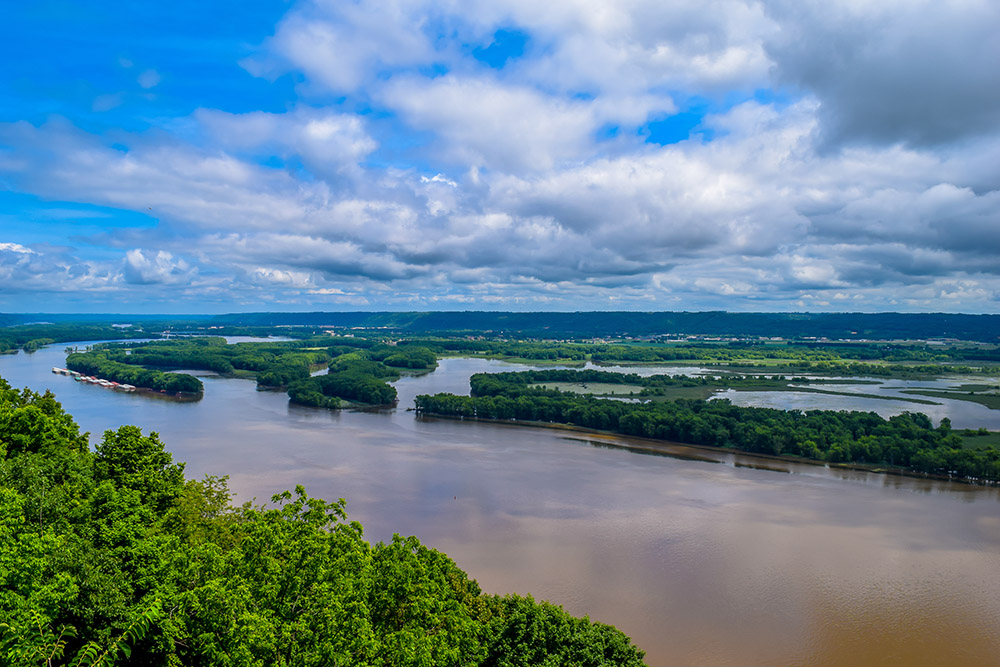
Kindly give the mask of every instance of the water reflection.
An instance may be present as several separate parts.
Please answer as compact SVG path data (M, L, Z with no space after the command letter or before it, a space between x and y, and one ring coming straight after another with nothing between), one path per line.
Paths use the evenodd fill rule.
M813 391L750 391L731 389L716 392L714 399L727 399L740 406L768 407L786 410L794 409L809 410L823 409L873 411L884 417L890 417L906 412L921 412L928 415L935 423L948 416L955 428L986 428L1000 431L1000 410L992 410L983 405L967 401L905 393L913 389L948 390L966 383L997 385L1000 379L993 377L956 376L926 380L910 380L869 377L837 377L813 375L806 372L790 374L786 372L783 376L823 381L822 383L795 385ZM699 366L664 366L598 365L588 362L583 368L637 374L644 377L657 374L678 375L724 375L725 371L718 368ZM770 375L760 369L747 369L746 374ZM864 394L868 396L845 396L826 392L839 392L851 394Z
M931 398L901 393L902 389L926 386L927 382L913 383L900 381L899 384L875 387L865 386L859 389L858 393L884 393L884 398L896 400L881 400L858 396L848 396L809 392L783 391L739 391L731 389L716 393L715 399L729 399L734 405L764 407L788 410L846 410L873 411L886 418L906 412L918 412L926 414L935 424L945 417L950 418L954 428L986 428L992 430L1000 430L1000 410L992 410L983 405L966 401L935 397ZM933 404L916 403L905 399L933 400ZM843 391L854 391L843 386Z
M681 446L668 446L657 447L648 445L644 446L636 442L630 442L624 439L620 440L609 439L605 440L598 440L586 438L564 437L565 440L583 442L597 448L610 449L627 449L636 453L654 456L663 456L679 460L694 461L709 463L723 463L722 459L699 455L691 452L690 448L685 448Z

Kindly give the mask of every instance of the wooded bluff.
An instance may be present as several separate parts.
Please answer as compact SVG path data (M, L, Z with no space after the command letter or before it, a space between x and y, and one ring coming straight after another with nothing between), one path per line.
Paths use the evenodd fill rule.
M0 661L5 665L246 666L483 666L520 665L641 666L643 653L615 628L568 615L559 607L527 597L488 595L445 555L420 543L417 538L395 536L390 543L368 544L361 525L347 518L344 499L330 502L308 496L303 487L274 496L270 506L233 505L225 478L188 479L157 436L130 425L105 432L95 451L51 393L19 392L0 379Z

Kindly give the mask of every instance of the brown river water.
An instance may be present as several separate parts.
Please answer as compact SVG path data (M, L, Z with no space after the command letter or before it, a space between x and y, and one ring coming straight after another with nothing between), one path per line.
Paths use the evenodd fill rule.
M347 498L349 516L364 523L370 541L387 540L394 533L415 534L425 543L447 553L488 592L530 594L562 605L571 613L618 626L646 651L648 665L1000 665L1000 490L771 461L675 445L656 455L606 446L609 439L558 430L416 418L406 410L417 393L467 393L470 373L525 367L479 359L444 359L433 374L399 380L400 408L373 412L332 412L291 406L284 394L255 391L252 381L204 377L205 397L197 403L181 403L110 391L49 373L64 362L62 345L29 354L0 356L0 375L13 385L52 390L94 440L106 429L132 423L159 433L176 460L186 461L188 476L227 475L238 500L266 499L301 482L312 496Z

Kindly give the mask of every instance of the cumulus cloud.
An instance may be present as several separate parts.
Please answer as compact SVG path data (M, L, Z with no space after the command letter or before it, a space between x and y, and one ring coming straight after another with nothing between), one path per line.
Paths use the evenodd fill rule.
M187 284L197 271L184 260L174 257L171 253L162 250L154 252L137 249L126 251L123 269L124 278L129 283L139 285L162 284Z
M150 143L138 138L131 150L122 150L121 144L113 145L78 130L64 120L56 118L39 127L23 122L0 124L0 142L13 147L24 161L10 166L7 175L25 190L57 199L67 199L141 211L152 211L195 226L238 225L245 227L266 227L292 223L301 217L303 210L281 192L326 189L321 183L313 188L297 182L288 175L214 151L203 151L171 141Z
M378 76L435 64L462 72L476 67L463 58L469 45L489 46L497 29L513 28L528 34L539 46L531 56L514 63L514 75L552 90L607 92L629 95L655 88L666 89L692 86L702 90L726 90L757 85L765 81L770 64L760 39L776 29L757 2L745 0L712 0L701 3L648 0L613 3L591 0L558 0L542 4L523 0L455 2L336 2L317 0L300 4L283 20L265 46L264 55L246 62L250 71L269 76L293 67L306 73L312 82L336 92L351 92Z
M253 283L270 287L274 286L289 287L300 289L312 288L314 284L311 274L307 272L287 270L281 270L263 266L255 267L248 271L248 280Z
M700 3L671 1L637 0L621 3L609 3L590 0L567 0L545 4L517 1L499 4L478 2L475 11L480 17L501 21L506 18L538 37L546 47L534 63L521 63L525 76L551 87L630 95L638 91L684 89L705 92L751 88L766 81L769 63L760 40L775 28L764 15L759 3L740 0L712 0Z
M275 234L236 235L204 238L201 244L203 250L213 250L220 256L231 255L235 261L279 261L285 266L314 271L335 279L345 276L384 281L413 276L424 271L419 268L400 261L389 253L368 250L354 241L333 241L311 236L273 233Z
M834 145L859 142L890 144L898 142L916 146L940 144L996 131L1000 120L1000 42L995 37L1000 27L1000 4L981 0L941 3L928 0L867 3L860 2L808 0L769 0L763 5L781 29L767 33L764 44L779 81L805 89L821 101L820 116L828 142Z
M55 248L33 249L17 243L0 242L0 292L10 294L21 292L59 292L68 293L101 290L113 287L117 279L115 272L99 263L79 260L63 249Z
M432 131L443 141L444 158L455 163L489 167L503 171L544 171L561 162L578 158L592 152L592 135L605 119L593 103L553 99L530 88L507 86L482 79L460 79L448 76L430 82L413 79L397 81L384 92L382 98L388 105L399 110L415 127Z
M0 244L0 253L8 254L9 253L16 257L18 255L27 255L36 254L34 251L19 244L5 242Z
M244 63L248 70L259 75L272 76L290 67L302 70L319 84L338 93L354 91L368 81L372 75L387 67L422 64L432 61L433 48L421 29L425 21L425 5L405 1L379 2L364 0L357 2L339 2L335 0L317 0L302 3L284 18L267 44L267 53L261 57L247 59Z
M227 150L251 155L278 156L285 158L298 157L318 174L330 176L350 171L377 147L377 143L368 135L360 118L353 115L331 113L320 110L301 108L292 112L280 114L261 112L234 114L216 110L200 109L195 114L195 118L210 141Z

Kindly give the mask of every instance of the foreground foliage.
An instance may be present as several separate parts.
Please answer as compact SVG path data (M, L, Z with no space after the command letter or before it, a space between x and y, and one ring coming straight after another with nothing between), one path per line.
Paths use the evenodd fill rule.
M52 395L13 390L0 379L0 627L0 665L254 665L258 666L473 665L642 665L642 653L614 628L570 616L558 607L519 596L488 596L446 556L407 536L372 545L364 540L362 525L347 519L344 500L329 502L308 496L303 488L273 497L274 506L232 506L225 478L188 479L155 434L128 425L105 433L95 452Z

